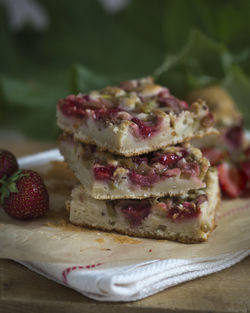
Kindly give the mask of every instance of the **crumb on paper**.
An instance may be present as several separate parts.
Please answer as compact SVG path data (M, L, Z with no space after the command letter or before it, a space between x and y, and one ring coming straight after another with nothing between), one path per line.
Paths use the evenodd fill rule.
M74 225L64 219L62 219L58 221L47 222L47 226L61 229L62 231L66 231L83 232L93 232L93 230L86 228Z
M104 238L99 238L95 240L96 242L100 243L104 243L105 239L104 241Z
M109 233L111 234L107 234L105 235L113 239L114 242L124 244L138 244L142 242L141 240L136 239L129 237L125 235L121 235L113 234Z

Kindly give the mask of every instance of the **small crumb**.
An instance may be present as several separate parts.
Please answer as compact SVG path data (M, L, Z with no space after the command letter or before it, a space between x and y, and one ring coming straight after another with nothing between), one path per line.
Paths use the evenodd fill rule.
M95 241L99 243L103 243L104 242L104 238L99 238L95 240Z

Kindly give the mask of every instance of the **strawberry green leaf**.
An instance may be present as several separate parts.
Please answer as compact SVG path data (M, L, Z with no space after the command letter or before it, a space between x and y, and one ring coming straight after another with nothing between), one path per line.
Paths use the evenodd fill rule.
M30 175L27 173L23 173L22 174L23 170L18 170L11 176L9 178L1 179L0 182L2 184L0 189L1 197L1 204L5 203L4 202L4 199L9 197L10 193L17 193L18 191L17 187L16 186L16 181L20 180L23 177L27 177Z

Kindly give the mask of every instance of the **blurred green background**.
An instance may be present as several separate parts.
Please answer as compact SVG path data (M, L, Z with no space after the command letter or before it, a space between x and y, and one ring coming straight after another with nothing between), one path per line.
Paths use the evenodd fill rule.
M0 119L2 136L13 130L37 139L55 139L59 132L55 120L55 107L58 100L70 93L82 92L97 88L126 79L149 75L153 75L159 83L166 84L175 95L182 98L192 89L211 84L218 83L225 87L234 98L244 115L246 126L250 127L249 105L250 101L250 0L244 0L153 0L112 0L76 0L72 1L30 0L0 0Z

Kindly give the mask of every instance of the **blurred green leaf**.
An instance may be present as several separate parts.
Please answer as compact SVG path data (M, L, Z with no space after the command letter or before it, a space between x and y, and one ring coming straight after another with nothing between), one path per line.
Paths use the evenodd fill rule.
M154 74L156 81L169 87L171 91L179 96L184 96L189 90L203 86L223 80L225 75L225 68L227 52L225 48L221 45L216 43L197 30L193 30L190 34L187 43L178 54L172 54L167 56L163 64L158 68L156 70Z
M61 96L61 91L60 95L50 88L32 83L26 83L18 81L2 75L0 79L0 104L1 110L5 119L2 119L1 124L7 123L17 130L21 131L25 134L38 139L55 139L58 133L58 130L56 126L56 120L55 116L56 112L56 104Z
M247 128L250 128L250 116L249 112L250 96L250 77L247 76L239 66L232 66L232 67L229 74L223 83L223 85L231 95L240 109L244 118L244 121Z
M102 88L111 83L111 79L110 78L99 75L84 67L80 65L77 65L72 68L70 76L70 90L72 93L87 92L91 90L99 89Z

